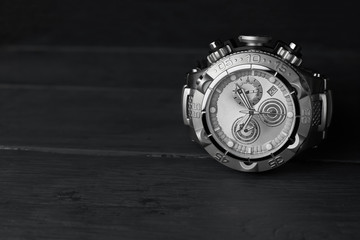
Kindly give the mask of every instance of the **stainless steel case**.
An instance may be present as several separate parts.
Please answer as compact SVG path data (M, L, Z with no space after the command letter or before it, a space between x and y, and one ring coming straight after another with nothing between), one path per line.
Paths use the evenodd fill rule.
M208 67L202 70L198 69L189 74L188 79L191 84L184 87L183 92L183 113L184 123L192 128L193 132L193 139L202 145L207 152L215 159L222 164L235 170L250 172L257 172L266 171L280 166L291 159L296 153L300 151L306 140L310 136L312 131L325 130L321 128L321 124L328 126L330 122L326 119L328 106L327 101L328 97L324 94L313 94L309 81L302 72L297 69L289 62L284 60L284 58L269 52L257 49L248 49L227 54L226 56L221 57ZM296 120L295 127L287 142L280 150L266 157L256 160L240 158L231 154L217 143L209 129L206 110L210 93L215 85L226 75L236 70L242 69L262 69L276 72L294 90L293 99L296 105ZM314 99L316 95L323 102L321 111L322 113L319 125L315 126L313 121L314 109Z

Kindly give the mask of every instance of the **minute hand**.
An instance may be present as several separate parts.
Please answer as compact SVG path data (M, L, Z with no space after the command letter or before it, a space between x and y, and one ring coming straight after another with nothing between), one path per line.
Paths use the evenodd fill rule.
M253 108L253 107L248 98L248 97L245 92L244 89L242 89L237 83L236 86L236 93L238 97L239 97L241 101L247 109L252 110Z

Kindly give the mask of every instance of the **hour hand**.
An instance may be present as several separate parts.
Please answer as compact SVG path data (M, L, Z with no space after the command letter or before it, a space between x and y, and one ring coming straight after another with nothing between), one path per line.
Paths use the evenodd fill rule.
M253 107L249 100L249 99L244 90L245 89L243 89L237 84L236 83L236 88L235 90L237 95L243 104L247 109L253 109Z

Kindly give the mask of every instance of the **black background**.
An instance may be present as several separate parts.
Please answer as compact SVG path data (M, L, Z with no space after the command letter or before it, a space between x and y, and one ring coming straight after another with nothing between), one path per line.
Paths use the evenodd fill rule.
M143 1L136 0L130 1L39 1L33 2L16 0L14 1L2 1L0 11L0 41L3 46L13 45L28 46L115 47L152 51L184 51L183 55L179 55L180 62L175 60L173 64L178 66L179 72L173 71L172 81L168 81L169 75L148 79L135 83L115 74L111 85L134 85L142 87L155 86L182 89L184 73L194 66L197 59L206 55L208 43L216 39L226 39L240 34L249 35L253 34L266 35L289 42L292 41L303 46L303 65L316 70L330 78L329 84L334 93L334 116L327 146L320 154L326 154L330 152L329 156L345 154L349 157L356 153L349 153L359 145L358 135L360 131L357 121L357 110L360 104L358 93L360 86L358 79L359 43L360 31L357 26L357 8L349 2L313 1ZM151 69L169 68L171 73L171 65L163 66L159 63ZM137 67L144 68L143 74L146 75L146 62L141 62ZM189 51L194 54L186 58ZM132 68L128 62L126 68ZM98 65L105 65L108 63L98 63ZM103 85L108 84L103 80ZM51 79L46 80L51 83Z
M258 1L146 1L137 0L129 1L47 1L43 0L32 2L21 0L1 1L1 41L6 44L83 45L117 46L178 47L185 48L202 47L217 38L227 38L241 34L255 34L268 35L288 41L295 41L304 46L312 46L320 51L321 48L359 50L358 44L359 30L356 26L357 20L357 8L351 2L307 1Z

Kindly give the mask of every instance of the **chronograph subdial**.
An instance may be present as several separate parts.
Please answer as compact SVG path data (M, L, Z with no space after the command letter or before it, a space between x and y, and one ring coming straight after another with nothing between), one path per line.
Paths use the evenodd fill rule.
M232 127L232 132L235 139L243 144L250 144L256 141L260 135L260 127L257 121L253 119L251 119L247 127L245 129L243 126L243 118L238 118L234 123Z
M284 104L280 101L278 99L270 98L272 99L268 99L261 104L259 108L260 116L261 119L267 126L274 127L279 125L285 120L286 116L286 108Z
M244 105L244 104L237 93L238 89L239 88L243 89L243 90L247 96L252 106L256 105L260 100L261 100L263 91L261 83L256 79L250 76L246 76L241 78L240 77L240 81L237 81L235 87L233 91L233 97L239 104Z

